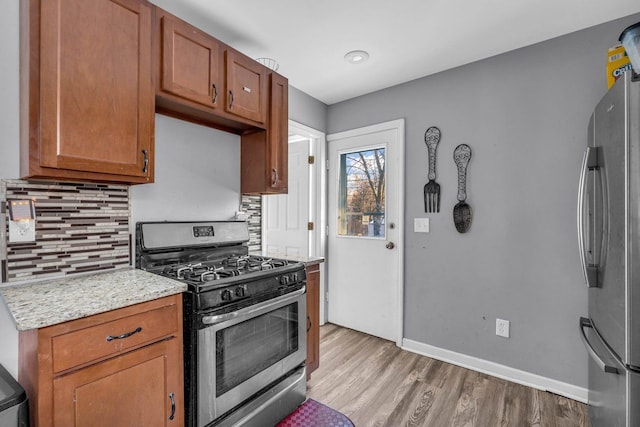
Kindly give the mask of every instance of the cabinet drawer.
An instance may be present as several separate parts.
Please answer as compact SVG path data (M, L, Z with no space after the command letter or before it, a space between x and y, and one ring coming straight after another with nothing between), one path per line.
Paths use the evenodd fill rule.
M178 332L177 308L174 304L138 314L103 323L83 329L52 337L53 371L58 372L80 365L120 353L129 349L154 342Z

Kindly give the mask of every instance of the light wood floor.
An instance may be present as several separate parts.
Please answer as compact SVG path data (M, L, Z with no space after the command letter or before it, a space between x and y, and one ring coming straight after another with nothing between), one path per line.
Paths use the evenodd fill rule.
M394 343L338 326L328 324L321 327L320 366L312 375L308 385L308 396L348 415L357 427L380 426L397 427L401 426L460 427L530 426L543 427L589 427L586 405L560 396L530 388L399 349Z

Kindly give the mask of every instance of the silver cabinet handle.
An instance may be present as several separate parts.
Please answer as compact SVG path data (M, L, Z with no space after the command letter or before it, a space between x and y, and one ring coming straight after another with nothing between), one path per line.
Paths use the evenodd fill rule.
M598 355L593 348L587 337L585 332L585 328L593 328L593 325L590 319L582 317L580 319L580 329L581 337L584 343L587 348L589 354L603 372L607 373L618 374L618 370L616 367L606 364Z
M229 91L230 97L229 109L231 109L233 108L234 100L234 96L232 91L231 90Z
M272 171L272 186L276 187L279 180L278 172L277 169L273 168Z
M117 336L114 336L110 335L106 337L106 341L109 342L118 339L124 339L142 331L142 327L138 327L134 330Z
M144 157L143 163L143 167L142 171L143 173L147 173L149 161L148 152L146 149L142 149L142 153Z
M168 418L170 421L174 419L175 415L176 407L174 396L174 393L170 393L168 397L169 397L171 404L171 413L169 418Z
M213 94L212 103L215 104L217 100L218 94L217 88L215 84L216 83L212 84L212 88Z

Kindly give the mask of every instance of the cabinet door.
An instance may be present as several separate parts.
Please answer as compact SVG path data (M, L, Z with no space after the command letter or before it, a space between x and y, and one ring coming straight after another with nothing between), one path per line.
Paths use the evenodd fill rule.
M270 73L269 94L270 98L269 109L269 122L266 130L243 134L241 138L241 192L245 194L286 194L288 190L288 80L276 73Z
M198 103L209 108L215 108L218 104L218 94L223 95L224 89L219 81L220 53L219 44L213 39L194 27L177 19L165 15L161 18L162 34L162 55L161 90Z
M319 265L308 266L306 271L307 275L307 359L306 363L307 367L307 377L319 367L319 359L320 355L319 346L320 341L319 322L319 284L320 278Z
M48 0L40 2L40 119L41 123L40 142L40 166L52 168L140 177L152 177L150 161L153 154L154 97L151 62L151 8L147 3L137 0Z
M182 426L184 410L179 372L181 368L180 359L175 357L176 351L182 351L177 347L178 340L174 338L146 347L54 379L53 391L54 407L54 426L95 427L130 426L141 427Z
M227 97L224 110L230 113L259 123L264 124L266 119L266 102L267 94L266 75L264 66L253 60L232 50L225 51L226 63L226 71Z
M270 184L272 192L287 193L288 189L288 83L287 79L273 72L270 76L270 110L267 147L268 147L269 173L270 171Z

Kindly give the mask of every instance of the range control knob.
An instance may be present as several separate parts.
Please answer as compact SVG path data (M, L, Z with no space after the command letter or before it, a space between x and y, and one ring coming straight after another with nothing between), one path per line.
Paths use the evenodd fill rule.
M235 296L238 297L244 297L245 295L245 289L241 286L240 286L235 289Z
M221 297L222 301L230 301L232 298L232 292L228 289L226 289L221 291Z
M285 275L283 275L280 280L280 284L283 285L288 285L290 281L290 280L289 276Z

